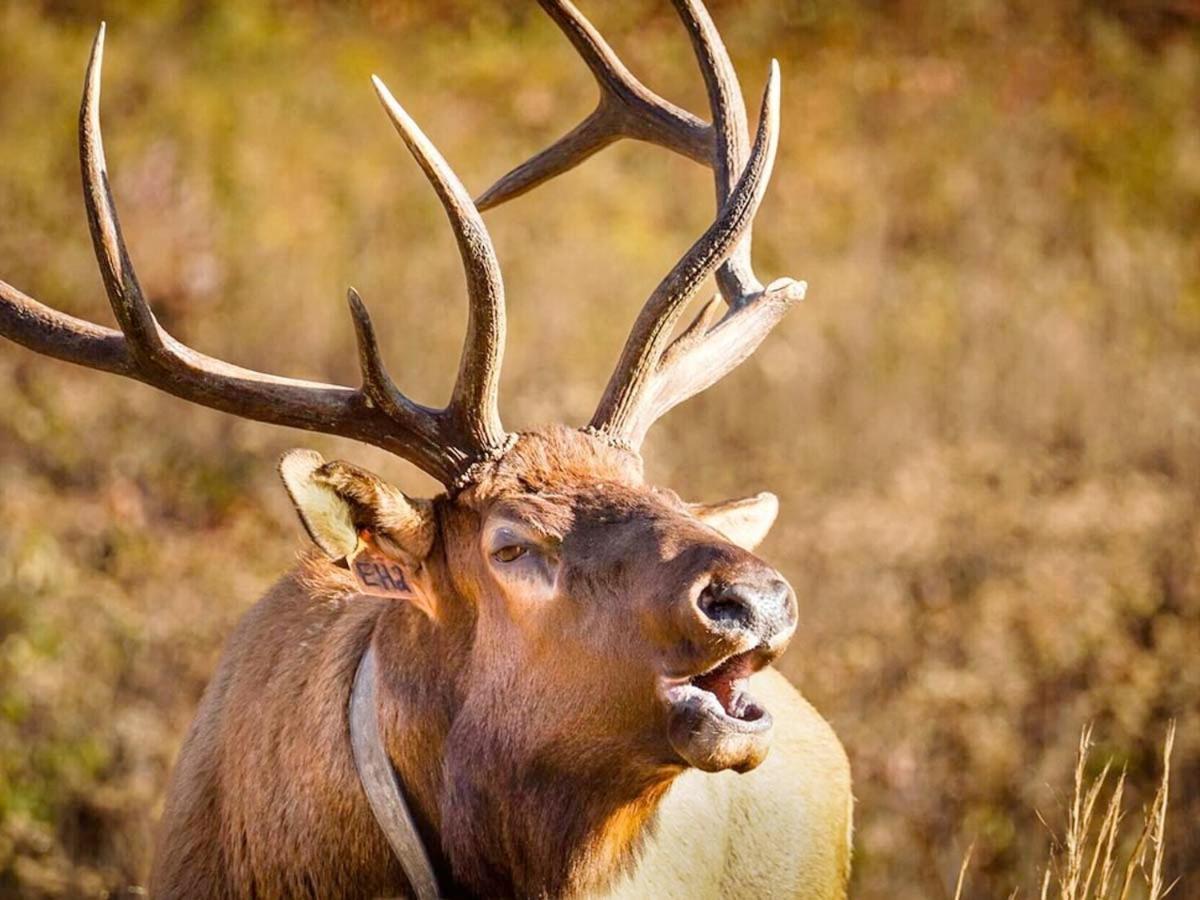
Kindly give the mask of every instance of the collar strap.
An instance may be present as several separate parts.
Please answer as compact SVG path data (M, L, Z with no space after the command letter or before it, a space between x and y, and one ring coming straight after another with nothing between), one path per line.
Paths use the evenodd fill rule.
M378 720L376 696L376 662L373 646L369 646L360 661L355 677L349 708L349 727L354 760L357 773L375 818L402 867L417 900L439 900L441 896L434 871L401 790L399 782L383 743Z

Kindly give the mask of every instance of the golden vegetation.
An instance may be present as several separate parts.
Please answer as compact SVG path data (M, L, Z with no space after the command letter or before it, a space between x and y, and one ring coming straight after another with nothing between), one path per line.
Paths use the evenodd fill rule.
M1129 900L1137 884L1143 885L1145 900L1161 900L1180 882L1165 883L1163 872L1166 818L1170 793L1170 765L1176 726L1171 722L1164 742L1162 772L1158 788L1143 815L1139 828L1130 835L1121 835L1126 815L1123 805L1126 772L1122 769L1110 792L1102 814L1097 820L1098 802L1112 771L1112 759L1105 762L1098 775L1089 777L1088 770L1093 743L1091 726L1086 726L1081 735L1074 773L1074 790L1067 813L1066 831L1060 844L1053 846L1040 881L1040 898L1058 897L1062 900ZM962 897L974 848L972 844L961 864L954 897L958 900ZM1133 837L1133 846L1123 863L1118 857L1119 847Z
M951 898L967 845L975 844L962 895L994 898L1040 890L1049 830L1068 835L1050 873L1094 894L1106 858L1115 895L1131 858L1147 860L1149 896L1188 896L1200 881L1200 452L1200 39L1193 4L1163 1L817 3L714 3L749 94L757 95L770 54L784 65L784 134L776 178L755 232L759 273L807 278L810 296L737 374L660 423L646 449L652 476L699 500L770 488L782 496L782 520L763 551L796 585L806 620L783 667L836 726L852 757L857 793L856 897ZM274 372L351 383L357 375L343 291L353 282L374 310L396 379L415 397L438 402L449 388L464 319L459 265L436 202L380 112L366 79L378 70L475 190L573 123L594 101L588 74L532 4L373 2L350 3L111 2L103 113L115 191L142 280L165 324L197 348ZM279 451L298 443L375 468L410 491L429 491L430 482L380 452L196 410L141 386L48 361L5 343L0 358L0 895L89 896L139 882L165 776L230 624L289 563L303 539L272 470ZM710 217L711 183L700 168L645 146L620 145L540 191L489 215L510 288L510 347L503 383L507 424L586 420L639 303ZM75 109L100 3L0 3L0 274L15 285L77 315L110 322L90 253L74 153ZM583 3L648 83L699 112L704 99L685 38L663 2ZM1153 798L1168 720L1176 719L1170 806ZM1115 810L1145 809L1151 830L1117 826ZM1095 750L1072 758L1083 723L1094 722ZM1079 801L1059 795L1076 772Z

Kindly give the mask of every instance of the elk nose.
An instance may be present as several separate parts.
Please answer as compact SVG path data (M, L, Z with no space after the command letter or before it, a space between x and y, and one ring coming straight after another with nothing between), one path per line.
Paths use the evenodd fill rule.
M710 582L699 595L698 606L704 616L721 628L736 628L754 633L766 642L795 625L795 611L790 587L781 579L771 578L762 581Z

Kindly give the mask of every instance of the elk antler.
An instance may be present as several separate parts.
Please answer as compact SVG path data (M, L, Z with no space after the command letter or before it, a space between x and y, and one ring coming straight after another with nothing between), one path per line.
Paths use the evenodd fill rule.
M408 399L396 387L385 370L368 312L353 288L348 299L357 335L363 383L358 389L286 378L244 369L199 353L176 340L158 323L142 292L127 251L110 191L99 120L100 87L105 28L102 23L93 45L86 76L79 123L80 151L85 201L97 262L120 332L51 309L0 280L0 334L38 352L81 365L130 377L199 404L265 422L338 435L376 445L404 457L449 486L476 461L496 455L508 442L497 409L497 386L504 344L505 310L500 270L488 232L468 193L437 150L377 78L374 83L385 110L439 196L453 227L467 275L469 321L458 375L450 403L443 409L426 408Z
M658 144L713 168L718 209L714 222L676 264L651 295L639 315L590 425L614 438L638 447L651 424L671 408L713 384L749 356L792 304L804 296L805 283L783 278L763 288L750 265L750 229L768 182L777 146L779 86L778 65L772 62L755 141L750 145L745 110L738 79L715 26L700 0L672 0L690 36L706 85L714 123L708 125L645 88L629 71L594 27L568 0L539 0L592 71L602 94L596 110L567 135L504 176L476 200L481 211L496 206L572 168L617 139L630 138ZM711 300L683 333L671 340L675 324L706 278L714 274L729 309L714 325L715 302Z

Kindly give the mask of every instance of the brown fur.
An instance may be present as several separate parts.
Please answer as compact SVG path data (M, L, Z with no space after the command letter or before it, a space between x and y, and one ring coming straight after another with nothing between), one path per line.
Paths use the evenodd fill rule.
M416 575L439 600L437 623L408 603L359 596L344 569L312 553L239 622L205 695L172 777L152 879L153 894L163 897L355 897L402 893L406 883L369 810L353 767L347 732L347 704L355 667L369 643L379 656L381 732L446 893L471 896L574 896L602 889L631 864L663 797L684 765L664 741L663 711L653 692L654 666L690 664L695 672L722 651L675 600L706 572L739 572L764 565L695 519L675 495L642 484L640 459L584 434L558 427L523 436L511 451L458 497L433 500L434 540ZM510 510L555 543L564 562L556 602L531 604L496 580L479 545L482 521L494 509Z

